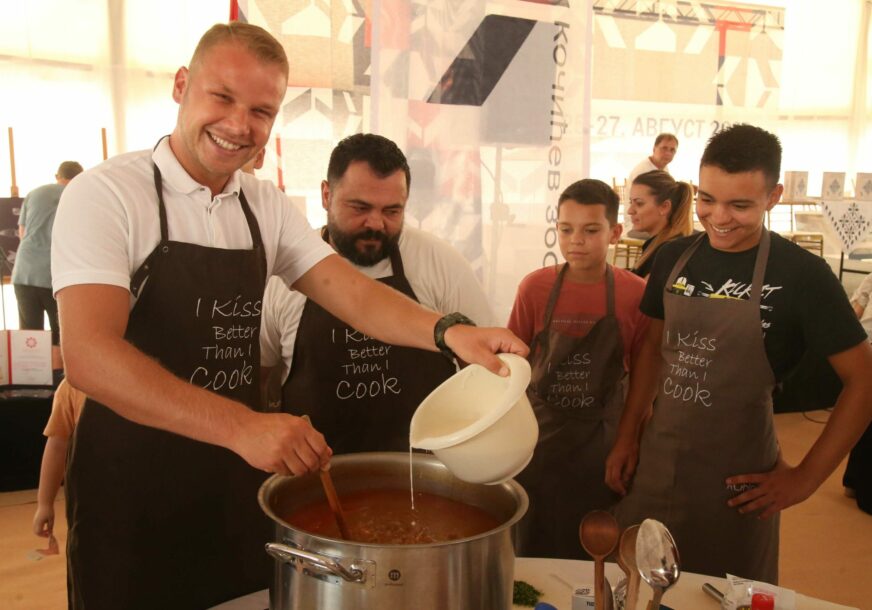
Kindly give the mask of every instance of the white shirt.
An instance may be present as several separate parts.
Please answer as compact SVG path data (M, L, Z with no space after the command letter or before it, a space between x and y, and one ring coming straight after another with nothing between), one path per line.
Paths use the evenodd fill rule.
M51 250L53 287L55 293L67 286L89 283L106 284L129 289L131 278L160 240L158 203L152 172L152 160L161 171L170 240L224 249L250 249L253 245L251 234L237 195L241 186L261 232L267 263L267 277L275 273L290 285L318 262L334 252L312 230L305 218L274 185L238 171L234 173L222 192L213 198L209 189L195 181L184 169L173 154L168 138L163 138L154 151L140 151L117 156L78 176L64 189L56 216Z
M627 184L628 189L631 186L636 177L644 173L660 169L650 160L650 157L647 157L639 163L631 170ZM668 165L662 169L668 172Z
M406 226L400 235L399 247L406 277L419 302L424 306L441 313L461 312L480 326L493 325L493 314L483 291L469 264L461 254L447 243L428 233ZM288 288L288 284L273 276L269 281L264 298L261 332L261 364L268 368L284 363L283 383L291 367L296 335L306 298L303 294ZM355 266L361 272L374 279L393 275L390 259L386 258L371 267ZM311 233L324 243L319 230Z

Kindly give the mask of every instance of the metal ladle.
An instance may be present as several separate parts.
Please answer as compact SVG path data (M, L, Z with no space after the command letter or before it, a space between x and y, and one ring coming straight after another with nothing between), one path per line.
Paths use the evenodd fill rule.
M604 560L615 549L620 535L620 529L613 515L607 511L599 510L594 510L585 515L579 527L579 537L584 550L593 557L595 562L595 610L603 610L607 607L605 587ZM612 596L611 588L607 595Z
M645 519L640 526L636 543L636 563L641 577L652 587L654 594L648 605L648 610L659 610L662 597L666 590L672 586L680 577L680 561L677 546L672 536L666 527L659 521L652 519Z

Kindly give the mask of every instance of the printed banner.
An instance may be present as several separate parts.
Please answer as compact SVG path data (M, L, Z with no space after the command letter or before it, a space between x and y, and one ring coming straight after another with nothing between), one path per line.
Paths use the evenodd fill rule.
M558 261L555 224L558 194L573 180L583 177L588 166L586 131L590 95L585 89L589 58L588 1L548 0L480 2L476 0L400 0L297 2L273 0L240 0L238 18L266 27L284 44L291 59L291 84L274 131L281 139L283 180L288 194L307 196L311 221L320 222L318 186L325 175L329 153L338 140L355 132L372 131L393 139L408 157L412 175L406 222L448 240L468 259L483 281L500 324L507 318L518 283L527 272Z

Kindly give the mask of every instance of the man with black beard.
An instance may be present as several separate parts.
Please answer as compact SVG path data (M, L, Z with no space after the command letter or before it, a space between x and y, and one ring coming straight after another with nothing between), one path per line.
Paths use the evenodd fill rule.
M299 292L290 289L274 276L265 290L261 331L261 364L267 370L262 378L277 378L272 369L281 363L281 410L297 415L308 414L314 427L323 433L334 454L368 451L408 451L409 423L413 412L430 391L456 371L456 362L443 354L382 343L345 324ZM321 183L322 204L328 215L327 226L319 230L323 239L361 272L388 285L438 313L460 312L479 325L490 325L493 317L485 296L467 261L453 247L429 234L402 224L410 185L410 170L405 156L391 140L372 134L356 134L341 141L331 153L326 180Z

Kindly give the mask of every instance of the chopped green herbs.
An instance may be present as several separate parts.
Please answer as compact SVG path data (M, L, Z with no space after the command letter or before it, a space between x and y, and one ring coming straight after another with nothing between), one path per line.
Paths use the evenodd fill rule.
M537 604L542 594L542 592L526 582L522 581L514 581L513 592L513 604L523 606L533 607Z

